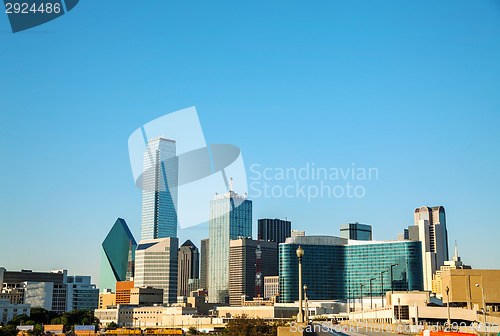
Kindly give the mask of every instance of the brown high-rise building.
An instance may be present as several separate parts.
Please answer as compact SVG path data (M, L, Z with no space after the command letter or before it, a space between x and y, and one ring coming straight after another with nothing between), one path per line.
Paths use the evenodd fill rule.
M190 241L192 240L188 240L179 248L178 255L178 296L189 296L189 279L199 279L199 253L198 248Z
M229 257L229 273L230 277L229 284L229 297L230 305L236 306L241 305L241 300L242 296L251 298L255 297L256 287L257 247L259 241L245 238L230 240ZM278 275L277 243L268 241L260 241L261 259L261 269L262 279L266 276L273 276Z

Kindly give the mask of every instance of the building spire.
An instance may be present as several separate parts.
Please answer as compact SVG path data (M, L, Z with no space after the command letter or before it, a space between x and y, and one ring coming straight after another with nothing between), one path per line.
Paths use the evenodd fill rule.
M460 261L460 257L458 255L458 249L457 242L455 239L455 256L453 257L453 261Z

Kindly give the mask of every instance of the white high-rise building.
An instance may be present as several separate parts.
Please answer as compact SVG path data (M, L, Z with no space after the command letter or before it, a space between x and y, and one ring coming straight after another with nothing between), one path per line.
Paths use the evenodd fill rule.
M144 154L142 186L143 191L142 208L142 225L141 240L171 237L177 237L177 216L178 168L178 158L176 155L176 146L175 141L160 137L148 141L146 152Z
M443 266L445 261L448 260L448 241L446 225L446 217L444 207L440 206L432 207L423 207L415 209L414 216L415 225L409 227L409 239L421 241L422 250L423 277L425 290L432 290L432 282L433 276L440 267Z
M135 257L135 270L134 287L150 287L164 289L164 293L163 304L177 303L178 255L178 238L167 238L142 240L137 247Z

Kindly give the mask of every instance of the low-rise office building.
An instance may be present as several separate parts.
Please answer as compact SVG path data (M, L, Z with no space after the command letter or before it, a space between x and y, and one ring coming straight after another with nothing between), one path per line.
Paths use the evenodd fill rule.
M31 308L40 307L57 312L64 312L79 309L94 309L98 307L99 303L99 297L98 290L94 284L91 284L91 280L90 276L68 276L66 270L58 270L47 272L34 272L30 270L12 271L8 271L4 268L0 267L0 282L2 285L2 294L11 300L19 301L22 296L23 303L30 304Z
M164 290L159 288L143 287L137 287L130 289L130 305L154 305L158 304L159 305L163 304L163 300Z
M8 299L10 304L22 304L24 301L24 291L20 289L16 288L13 288L9 289L5 289L5 291L0 290L0 299Z
M120 282L116 282L116 304L130 304L131 290L134 286L134 281L118 281Z
M169 326L175 324L179 316L188 315L197 315L197 310L193 307L175 307L153 306L141 307L125 305L120 305L106 309L98 309L94 311L94 315L100 322L101 326L105 326L112 322L117 324L121 327L142 327L140 328L150 327Z
M244 315L250 318L273 319L282 319L291 318L297 315L298 311L298 307L289 306L262 305L264 306L231 306L217 307L217 309L213 311L215 315L220 318L227 319L231 319L236 317L240 317Z
M443 291L443 301L448 300L446 293L447 286L449 290L449 299L450 305L457 307L465 307L469 309L474 309L474 307L483 308L483 298L486 304L486 312L500 312L500 270L468 269L450 269L442 272L441 277Z
M279 296L279 276L265 276L264 279L264 298L271 298L277 296Z
M81 310L79 309L87 310L96 309L99 304L99 289L96 288L96 285L91 283L91 276L68 276L66 279L66 294L67 298L66 307L66 311ZM60 291L60 295L63 295L62 291Z
M439 298L443 298L444 291L442 285L442 273L447 270L454 269L471 269L471 266L465 265L463 263L458 255L458 249L455 243L455 256L449 261L444 261L444 265L439 268L441 269L437 271L433 276L432 281L432 292Z
M10 321L14 318L20 315L24 314L29 316L31 310L29 304L25 304L9 303L9 299L0 299L0 322L4 324L8 323Z
M377 307L372 309L365 303L364 309L358 309L349 313L344 315L354 322L361 321L377 323L399 323L415 325L434 324L442 324L446 323L449 316L451 323L464 324L468 326L484 320L482 314L476 309L468 309L449 305L449 310L445 303L431 295L431 291L394 291L396 292L386 292L387 300L385 307ZM488 314L487 321L490 325L496 323L500 323L500 316Z
M116 293L111 292L111 289L105 289L104 291L99 294L99 304L98 309L104 309L108 307L109 306L115 306L116 304Z

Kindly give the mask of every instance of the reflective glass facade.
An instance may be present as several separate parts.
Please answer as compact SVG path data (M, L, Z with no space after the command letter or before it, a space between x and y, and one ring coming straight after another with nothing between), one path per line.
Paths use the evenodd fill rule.
M383 294L391 289L391 278L390 273L391 265L398 265L393 267L393 277L392 286L394 290L403 291L424 290L423 281L421 243L417 241L404 241L402 242L382 242L374 244L358 245L351 245L345 246L346 289L344 298L351 298L360 296L361 285L364 285L363 292L363 296L370 296L370 290L369 285L370 279L375 278L372 282L372 296L381 296L383 283ZM381 276L382 270L386 272Z
M242 197L237 195L230 190L226 195L210 202L209 241L209 269L208 286L209 302L228 302L229 294L229 244L231 239L236 239L239 237L252 237L252 202Z
M292 302L298 300L298 259L296 253L299 244L304 249L303 266L303 284L308 286L307 295L310 300L341 300L361 296L361 285L364 285L362 295L365 297L370 295L370 279L374 279L372 283L372 296L380 296L382 291L381 280L381 271L387 271L382 275L384 293L391 289L390 271L391 265L398 264L393 270L393 290L423 290L421 246L419 241L369 242L352 242L348 245L346 239L335 237L305 237L289 238L286 243L279 246L280 260L279 288L281 302Z
M116 281L125 281L127 276L127 272L130 267L129 261L134 259L135 248L138 246L124 219L118 218L108 234L102 244L101 253L100 291L106 288L115 290Z
M148 140L147 150L144 154L144 160L142 184L143 191L142 208L142 224L141 239L154 239L170 237L177 237L177 214L176 210L177 204L178 174L178 159L176 156L176 148L175 141L161 138Z
M263 219L258 219L258 238L264 241L271 241L279 243L284 243L286 239L291 236L291 222L286 220L276 219L270 219L267 218Z
M340 229L340 237L348 239L357 240L372 240L372 228L370 225L362 224L356 222L356 223L341 224Z

